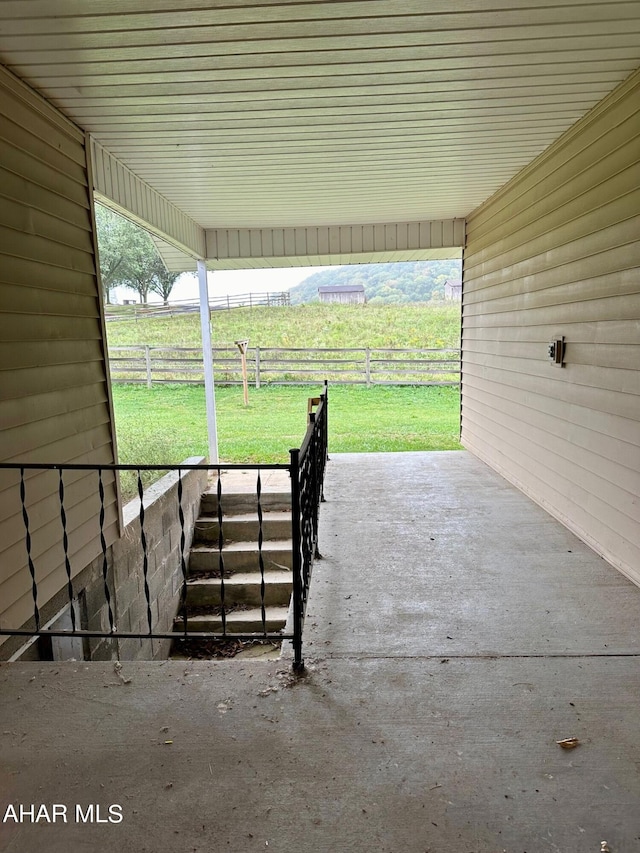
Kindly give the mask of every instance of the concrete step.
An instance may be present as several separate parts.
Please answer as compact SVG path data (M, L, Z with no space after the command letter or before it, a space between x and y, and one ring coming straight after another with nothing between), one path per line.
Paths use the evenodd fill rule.
M263 626L261 608L234 611L226 613L226 633L231 636L238 633L250 633L261 634L265 631L274 632L283 630L288 616L288 606L280 607L266 607L265 612L266 621ZM222 619L220 615L203 613L201 614L187 615L187 631L218 633L222 631ZM179 632L184 630L184 624L181 619L177 618L174 624L174 630Z
M250 573L237 573L224 580L225 605L243 604L260 606L262 602L261 579L259 574L252 572ZM216 606L221 604L221 582L219 578L198 578L187 582L187 606ZM291 598L292 586L292 576L290 572L282 571L265 572L264 581L265 585L264 602L266 606L287 606Z
M222 534L225 542L240 541L253 541L257 544L259 525L257 513L224 515L222 525ZM264 540L287 540L291 535L291 513L284 511L267 511L263 513L262 532ZM219 524L217 515L202 515L196 520L194 535L194 544L210 543L217 545L219 534Z
M244 513L257 513L257 497L255 492L232 492L228 493L222 492L221 503L223 515L236 515ZM261 493L260 502L263 511L291 511L291 496L290 491L269 491ZM218 507L217 490L214 488L206 491L202 494L200 511L202 515L217 517Z
M259 555L256 541L226 543L222 550L225 571L234 572L260 572ZM291 541L283 540L268 540L263 543L262 556L265 570L292 569L292 546ZM217 572L219 568L219 558L220 552L216 546L198 545L193 547L190 552L189 567L189 572Z

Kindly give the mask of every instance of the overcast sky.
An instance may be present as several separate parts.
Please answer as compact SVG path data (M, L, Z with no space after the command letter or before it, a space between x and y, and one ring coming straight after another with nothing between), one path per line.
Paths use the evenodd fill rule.
M209 272L209 296L235 295L252 292L281 292L299 283L312 274L330 268L317 266L313 267ZM171 301L198 299L198 282L195 274L184 274L175 284L171 294ZM159 297L150 293L150 301L161 301Z

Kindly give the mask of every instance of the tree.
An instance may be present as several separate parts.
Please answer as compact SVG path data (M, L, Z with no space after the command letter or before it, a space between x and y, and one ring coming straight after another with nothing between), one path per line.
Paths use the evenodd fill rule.
M172 274L167 271L148 233L138 225L101 205L96 204L96 217L99 258L105 301L109 304L112 287L121 286L137 291L142 301L146 305L150 292L156 292L162 297L166 305L173 285L179 274Z
M156 269L150 286L150 290L163 298L164 306L168 306L168 300L175 282L182 273L173 273L168 271L160 257L158 256Z
M96 204L95 208L98 248L102 285L106 303L110 305L110 292L112 288L119 285L126 274L126 265L125 261L126 249L126 225L130 223L122 217L117 215L102 205Z

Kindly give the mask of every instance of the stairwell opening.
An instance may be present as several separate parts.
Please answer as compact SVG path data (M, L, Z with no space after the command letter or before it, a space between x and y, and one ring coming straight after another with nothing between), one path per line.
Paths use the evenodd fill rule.
M35 594L38 625L31 619L21 630L41 630L25 641L25 633L7 637L1 648L3 660L116 661L253 657L270 660L280 657L284 628L291 621L292 561L291 482L288 470L241 470L214 472L201 468L203 457L192 457L143 490L143 498L134 498L123 507L123 535L82 571L57 595L43 604L40 589ZM34 576L37 583L40 572L37 532L30 538L29 547L34 553ZM166 637L144 637L149 625L155 634L177 634L187 629L192 639L173 640ZM199 639L197 633L225 633L223 640ZM93 632L101 632L104 636L89 636Z
M285 470L262 472L258 493L255 472L237 471L222 474L223 487L218 495L217 478L212 478L201 499L199 515L195 522L189 561L189 578L186 589L185 611L176 617L176 630L186 623L189 632L223 632L228 636L223 640L181 639L174 641L170 654L172 659L193 658L199 659L247 657L271 660L280 656L282 642L275 638L259 639L261 633L277 634L284 631L290 616L290 608L293 585L292 570L292 529L290 476Z

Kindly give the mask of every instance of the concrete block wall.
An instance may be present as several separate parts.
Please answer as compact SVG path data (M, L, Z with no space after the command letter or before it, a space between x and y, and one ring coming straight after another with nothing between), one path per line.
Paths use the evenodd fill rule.
M178 473L171 472L146 490L144 496L144 531L147 547L147 575L153 630L160 632L170 632L179 606L182 580L181 557L181 531L178 509ZM148 629L147 599L145 595L139 500L135 499L124 508L125 533L112 547L115 598L114 617L119 631L145 633ZM182 507L184 515L184 557L187 562L196 519L198 515L201 495L207 487L207 471L189 471L182 474ZM170 646L170 640L154 640L122 639L117 642L120 659L133 660L167 659ZM203 458L189 458L184 464L200 464Z
M144 512L144 530L147 546L147 573L153 629L158 632L170 632L179 607L182 582L181 555L181 532L178 508L178 473L171 472L145 490L143 502ZM124 533L107 551L107 581L114 624L119 631L147 633L148 629L147 604L144 587L143 552L141 541L140 502L136 497L123 508ZM108 632L110 627L104 584L104 561L101 554L74 578L74 588L77 598L77 623L83 628ZM167 659L171 640L157 640L120 638L84 638L84 660L140 660ZM184 556L187 563L196 520L199 512L201 495L207 488L207 470L182 471L182 506L184 517ZM59 620L69 604L65 588L41 609L42 625L54 618ZM21 660L34 659L44 656L38 642L30 642L19 656ZM184 464L195 465L205 462L201 456L184 460ZM6 646L10 652L16 651L16 641ZM79 657L75 648L70 657Z

